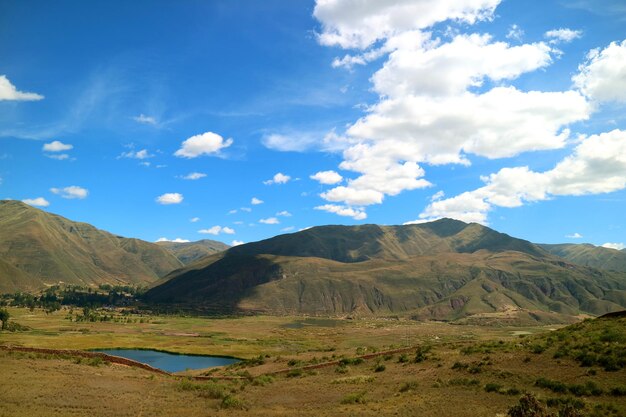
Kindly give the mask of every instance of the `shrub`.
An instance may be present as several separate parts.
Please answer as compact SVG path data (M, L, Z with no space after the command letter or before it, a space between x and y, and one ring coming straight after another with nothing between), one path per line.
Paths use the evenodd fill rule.
M487 383L484 388L485 391L488 392L498 392L502 389L502 385L494 383Z
M415 390L418 388L418 384L417 381L408 381L401 385L399 392L406 392L410 391Z
M381 364L377 364L374 369L374 372L382 372L386 370L386 366L384 364L380 363Z
M252 380L252 385L257 386L264 386L273 382L274 382L274 378L272 376L268 375L260 375Z
M220 407L222 408L229 409L245 409L243 401L234 396L230 395L226 395L222 400Z
M366 402L365 397L364 399L366 392L364 391L362 392L349 394L343 397L341 401L342 404L365 404Z
M294 369L287 372L286 376L290 378L295 377L299 377L303 375L303 373L301 369Z

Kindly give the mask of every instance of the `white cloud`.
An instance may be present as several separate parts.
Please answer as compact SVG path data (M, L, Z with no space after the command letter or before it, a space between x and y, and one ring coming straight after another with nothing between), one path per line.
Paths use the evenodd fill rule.
M62 160L66 160L70 159L70 155L68 154L43 154L47 157L51 159Z
M232 145L233 141L231 138L224 140L222 136L212 132L205 132L205 133L193 136L182 142L181 148L174 153L175 157L194 158L204 155L218 154L220 150L228 147Z
M326 171L320 171L315 174L310 176L310 178L319 182L322 184L330 185L339 183L343 180L342 176L336 172L332 170Z
M259 205L264 203L264 201L259 199L255 197L254 196L251 200L251 204L254 205ZM248 211L250 210L243 210L246 209L242 207L241 210Z
M626 39L620 43L613 42L604 49L594 49L588 53L586 61L579 66L579 73L573 77L574 84L588 97L593 100L600 102L626 102Z
M50 204L45 198L41 197L36 197L38 198L30 199L25 199L21 201L26 204L33 206L44 207L46 207L50 205Z
M295 228L294 226L289 226L284 228L283 228L279 231L284 232L290 232L296 229Z
M559 162L553 169L543 172L533 172L527 167L503 168L498 172L482 178L486 185L475 190L466 192L454 197L433 202L420 215L420 219L432 220L443 217L452 217L460 220L487 223L487 213L495 206L504 207L517 207L529 202L546 200L554 196L575 196L608 193L626 188L626 131L616 130L584 138L576 147L571 155Z
M181 177L182 179L189 180L197 180L203 178L207 176L205 173L193 172Z
M272 179L264 181L263 180L263 184L267 185L278 184L284 184L288 182L291 178L289 175L286 175L279 172L279 173L275 174Z
M149 116L143 115L145 114L141 114L138 116L134 116L133 119L134 120L139 123L152 125L156 125L157 121L155 117Z
M203 234L210 234L214 235L225 234L235 234L235 230L229 227L224 227L217 225L207 229L202 229L198 231L198 233Z
M154 155L149 153L148 149L144 149L137 151L131 150L127 152L124 152L117 157L118 159L121 158L139 159L140 160L147 159L153 157L154 157Z
M16 87L11 83L5 75L0 75L0 101L6 100L9 101L35 101L42 100L45 96L35 93L18 91Z
M45 143L42 148L43 151L48 152L58 152L65 151L73 149L73 145L69 144L65 144L57 140L56 140L49 143Z
M277 224L281 223L280 222L276 217L270 217L268 218L259 220L259 223L272 225Z
M566 238L575 239L580 239L584 237L580 234L576 232L577 233L570 234L565 236Z
M434 24L448 20L462 21L470 24L480 20L490 19L500 0L439 0L435 2L428 0L406 0L392 1L370 0L318 0L314 10L314 15L322 24L322 32L319 36L320 43L329 46L336 45L346 48L366 48L377 41L407 30L428 28Z
M233 210L229 210L227 214L230 215L235 214L239 211L236 209L231 209Z
M349 144L350 140L343 136L338 135L333 131L324 133L316 132L302 132L276 133L265 135L262 140L263 145L270 149L288 152L303 152L315 148L330 152L342 150Z
M161 237L155 242L164 242L183 243L187 243L191 241L189 240L188 240L180 238L176 238L172 240L169 239L165 237Z
M194 217L189 220L190 222L195 223L199 221L201 219L198 217Z
M242 221L234 221L233 224L239 225L243 225L245 223Z
M178 193L166 193L156 198L156 201L160 204L167 205L174 204L178 204L182 202L184 198L182 194Z
M88 195L88 190L82 187L78 186L70 186L62 188L51 188L50 191L55 194L59 195L63 198L68 199L85 199Z
M562 42L568 43L582 36L582 31L578 30L572 30L568 28L559 28L561 29L556 29L548 31L543 35L550 40L549 42L554 44Z
M384 193L375 190L365 189L358 189L342 186L339 186L319 195L326 200L334 202L346 202L347 204L362 205L381 204L384 197Z
M607 242L602 245L602 247L607 248L619 250L623 250L626 249L626 245L623 243L613 243Z
M516 24L514 24L510 26L506 36L507 39L512 39L517 41L521 41L523 38L524 34L524 30L523 30Z
M362 220L368 217L367 216L364 210L358 208L354 208L346 206L329 204L324 205L315 207L316 210L320 210L336 214L342 216L351 217L356 220Z
M247 207L241 207L240 210L246 212L251 212L252 210L251 208ZM252 202L253 201L259 201L256 203L253 202L252 204L261 204L262 202L263 201L253 198Z
M231 242L231 246L238 246L244 244L245 242L238 240L234 240Z
M442 199L445 195L444 191L441 190L435 193L435 194L431 196L430 200L432 201L436 201Z
M291 213L285 210L276 213L276 216L287 217L291 217L292 215Z

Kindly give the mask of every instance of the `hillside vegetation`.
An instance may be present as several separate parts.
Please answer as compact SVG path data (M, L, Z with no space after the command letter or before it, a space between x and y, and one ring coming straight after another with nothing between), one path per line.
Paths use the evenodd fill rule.
M618 250L609 248L599 247L589 244L541 244L540 247L552 254L558 256L576 264L609 270L626 272L626 250Z
M86 285L111 284L144 284L152 282L171 271L183 265L173 254L158 245L140 240L120 237L98 229L86 223L74 222L62 217L32 207L18 201L4 200L0 202L0 292L27 291L36 291L57 283Z
M598 315L626 307L626 275L576 265L551 255L538 246L479 225L445 219L430 223L401 226L322 226L232 248L225 252L205 258L165 277L145 295L149 302L199 309L209 312L227 311L325 315L402 315L427 319L489 322L494 320L521 323L536 321L561 322L583 313Z
M183 265L188 265L204 257L227 250L230 246L218 241L206 239L192 242L175 242L167 241L157 242L156 244L166 249L179 259Z

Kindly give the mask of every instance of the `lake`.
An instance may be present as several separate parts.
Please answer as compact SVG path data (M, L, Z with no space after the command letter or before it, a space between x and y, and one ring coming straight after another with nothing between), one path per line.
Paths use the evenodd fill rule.
M238 359L225 357L207 356L175 354L151 350L129 349L103 349L94 351L125 358L140 362L168 372L177 372L189 369L200 369L212 367L229 365L238 362Z

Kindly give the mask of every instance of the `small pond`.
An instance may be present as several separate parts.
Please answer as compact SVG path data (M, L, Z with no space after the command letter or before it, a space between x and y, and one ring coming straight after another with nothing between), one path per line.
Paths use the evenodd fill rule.
M129 349L99 349L94 351L125 358L150 365L151 366L169 372L178 372L190 369L200 369L212 367L229 365L240 361L234 358L213 356L175 354L151 350Z

